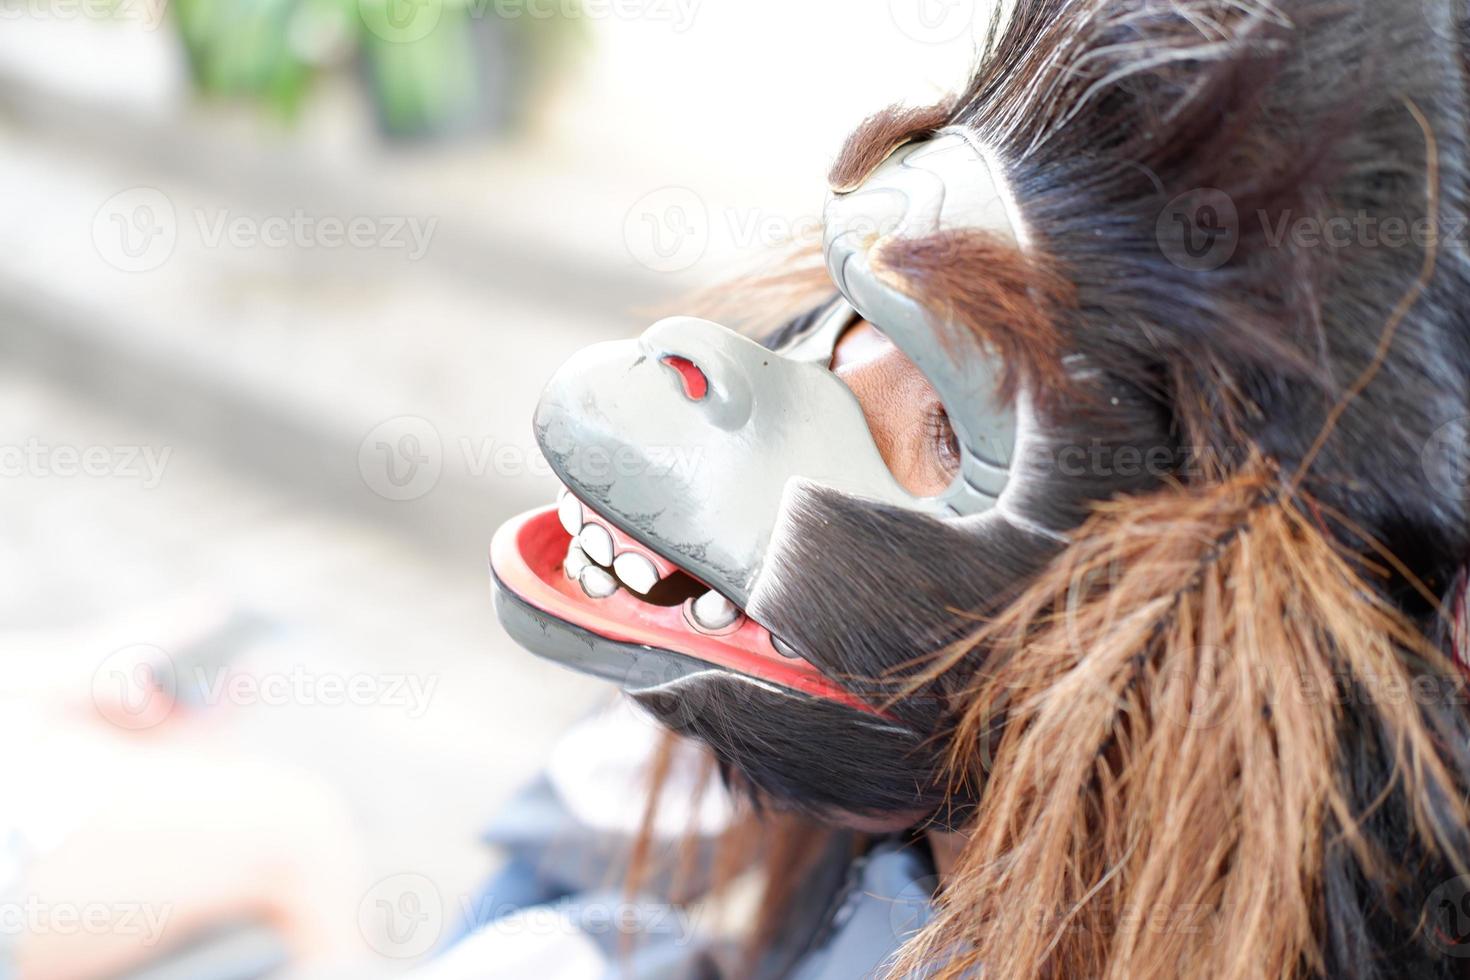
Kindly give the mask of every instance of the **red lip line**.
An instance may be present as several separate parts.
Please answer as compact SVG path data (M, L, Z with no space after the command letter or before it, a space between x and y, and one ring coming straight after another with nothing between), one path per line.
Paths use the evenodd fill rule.
M693 631L685 622L682 608L656 606L643 602L622 589L607 598L591 600L561 570L570 537L562 527L555 505L513 517L495 533L489 559L497 579L518 598L553 618L575 625L615 642L667 650L695 658L718 667L814 697L832 701L882 719L884 715L834 683L805 661L786 658L774 651L768 630L746 617L739 628L725 635L706 635Z

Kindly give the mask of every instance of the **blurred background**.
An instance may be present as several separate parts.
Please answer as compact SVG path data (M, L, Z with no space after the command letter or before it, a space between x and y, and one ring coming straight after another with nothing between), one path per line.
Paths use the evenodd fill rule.
M475 836L503 801L544 763L560 730L609 695L603 687L518 652L498 630L490 602L484 551L502 519L553 499L555 485L535 451L528 422L540 384L577 347L637 332L689 290L817 233L827 167L851 126L892 101L924 102L961 83L986 17L974 0L0 0L0 637L4 791L0 799L0 977L376 977L409 971L435 944L437 925L408 942L375 916L382 903L416 916L384 882L426 882L447 906L472 891L498 860Z

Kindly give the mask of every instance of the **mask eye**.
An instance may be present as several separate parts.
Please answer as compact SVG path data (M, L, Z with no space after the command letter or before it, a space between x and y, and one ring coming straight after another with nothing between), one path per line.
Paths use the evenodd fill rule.
M961 451L958 437L951 423L947 412L942 404L935 403L928 411L926 417L926 427L930 451L941 468L951 476L959 471L961 463Z
M889 470L901 486L917 497L935 497L947 489L961 468L960 440L936 391L915 364L883 333L867 321L858 321L841 336L831 367L857 397L867 421L869 431Z

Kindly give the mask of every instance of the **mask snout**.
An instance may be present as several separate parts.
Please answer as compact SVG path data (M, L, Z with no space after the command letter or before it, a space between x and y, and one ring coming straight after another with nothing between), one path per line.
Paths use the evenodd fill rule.
M909 499L891 477L872 439L856 397L825 365L786 357L716 323L692 317L672 317L653 325L637 340L600 344L574 355L549 382L536 413L537 438L555 473L583 503L638 541L742 606L749 596L780 515L788 482L796 477L884 501Z

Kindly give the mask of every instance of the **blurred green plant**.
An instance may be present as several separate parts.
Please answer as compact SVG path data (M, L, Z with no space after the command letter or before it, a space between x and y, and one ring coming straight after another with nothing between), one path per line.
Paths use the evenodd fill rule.
M171 7L194 81L207 96L253 99L288 120L295 119L318 74L356 63L386 134L401 138L423 138L470 130L500 130L516 123L537 85L558 62L581 30L575 2L562 3L552 15L525 16L526 10L492 0L173 0Z

